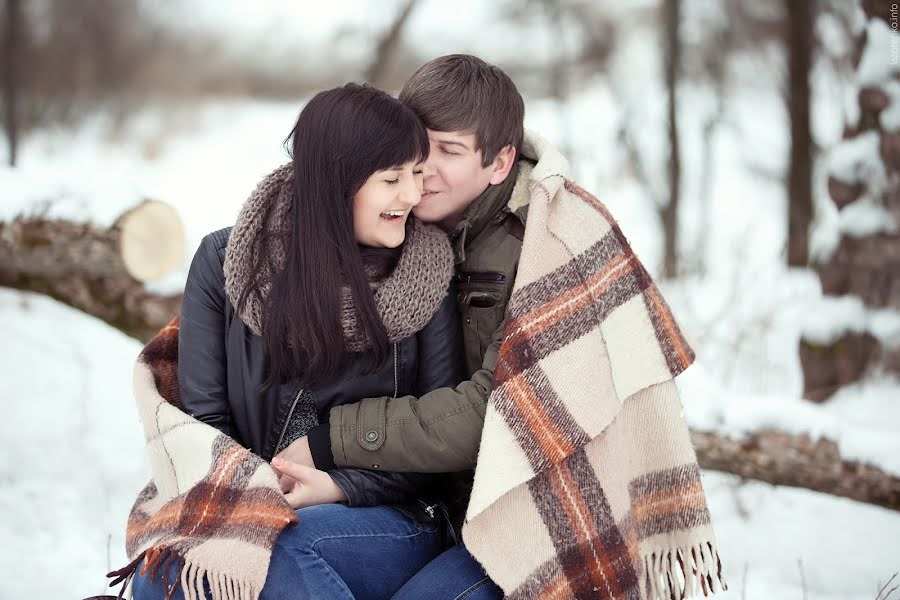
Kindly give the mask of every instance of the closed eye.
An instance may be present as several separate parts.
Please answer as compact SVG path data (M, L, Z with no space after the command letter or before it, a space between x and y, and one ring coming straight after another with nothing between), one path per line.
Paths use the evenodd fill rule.
M385 180L385 182L391 185L396 184L399 182L399 178L395 178L390 180Z

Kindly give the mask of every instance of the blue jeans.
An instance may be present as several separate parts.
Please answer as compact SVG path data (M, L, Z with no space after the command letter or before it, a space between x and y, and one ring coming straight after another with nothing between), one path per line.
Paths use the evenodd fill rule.
M451 547L429 563L417 573L393 596L392 600L419 600L425 598L432 600L498 600L503 598L503 592L487 575L481 566L465 547L461 545Z
M283 531L276 541L260 600L387 600L418 571L441 552L441 531L436 523L419 523L396 509L386 506L352 508L339 504L324 504L296 510L300 523ZM152 582L137 574L133 581L133 600L163 600L165 591L160 573ZM172 598L183 600L183 592L179 588ZM172 572L170 578L178 577L178 573ZM212 596L207 589L207 599Z

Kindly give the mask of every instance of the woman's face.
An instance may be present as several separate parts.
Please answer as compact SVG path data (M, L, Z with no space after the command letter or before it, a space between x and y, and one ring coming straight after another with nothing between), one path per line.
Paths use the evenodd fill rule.
M405 238L405 223L412 208L420 202L423 186L422 163L409 162L403 165L371 174L353 198L353 213L354 235L357 242L366 246L382 248L395 248L402 244Z

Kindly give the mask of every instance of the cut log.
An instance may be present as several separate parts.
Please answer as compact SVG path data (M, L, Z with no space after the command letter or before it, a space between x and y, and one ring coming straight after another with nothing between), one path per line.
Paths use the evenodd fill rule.
M893 510L900 510L900 477L863 462L843 460L836 443L827 439L814 440L805 435L798 435L772 430L762 430L748 435L742 439L732 439L717 433L692 431L692 437L700 467L734 474L744 478L762 481L773 484L804 488L880 506Z
M64 220L22 216L7 223L0 223L0 268L30 276L45 277L62 277L74 274L93 278L129 276L142 283L160 279L178 266L184 254L184 235L181 221L174 209L166 203L148 200L127 211L109 228L101 228L91 223L77 223Z
M45 294L97 317L130 335L144 341L148 340L172 318L180 305L180 295L162 296L146 291L144 283L159 279L174 270L180 263L184 250L184 234L180 218L172 207L159 201L146 201L125 212L109 229L92 224L40 217L20 216L10 222L0 222L0 285Z

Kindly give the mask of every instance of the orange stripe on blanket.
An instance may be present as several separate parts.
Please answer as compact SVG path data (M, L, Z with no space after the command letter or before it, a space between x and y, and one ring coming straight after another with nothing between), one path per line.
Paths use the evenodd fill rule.
M560 575L549 582L539 591L538 600L550 600L567 599L573 597L574 595L568 580L564 575Z
M570 289L553 300L542 305L538 308L514 320L510 325L508 339L521 335L530 336L536 328L544 329L553 325L580 309L590 304L594 297L603 293L631 271L626 268L632 264L632 257L619 253L604 270L598 272L586 282ZM504 341L504 347L508 342Z
M280 507L276 507L271 504L261 503L250 503L233 511L216 525L216 529L241 524L248 524L276 529L283 526L287 523L297 522L298 518L292 510L285 508L282 512ZM184 502L179 502L174 506L161 511L141 529L132 529L129 538L135 538L146 535L150 532L160 530L170 530L175 531L176 535L182 535L175 530L181 519L181 512Z
M667 489L633 499L632 512L636 521L640 521L657 517L670 512L683 510L684 508L705 506L704 494L701 482L696 481Z
M215 481L209 481L212 485L212 492L202 505L202 508L198 509L200 513L199 517L193 528L187 535L191 535L199 529L201 530L206 527L206 522L217 518L215 511L211 510L211 506L219 503L217 502L218 490L223 489L222 481L229 481L242 462L240 455L247 454L246 449L236 446L229 446L226 451L219 460L219 463L224 465L223 470L215 472Z
M692 359L685 344L682 343L683 339L677 327L673 322L671 313L656 292L655 285L650 285L645 292L652 304L655 312L659 317L666 330L667 335L681 363L681 367L685 368L692 363Z
M551 419L544 409L533 389L522 375L518 375L504 384L508 389L507 393L525 419L547 458L552 461L560 460L568 456L575 451L574 447L559 429L555 419Z
M584 554L583 558L591 572L595 583L605 589L609 598L615 598L620 592L616 583L616 574L607 560L611 557L598 555L595 540L600 540L600 534L594 525L590 511L579 491L577 484L573 481L569 470L562 464L557 464L550 473L550 482L561 505L566 513L574 531L578 538L577 544Z

